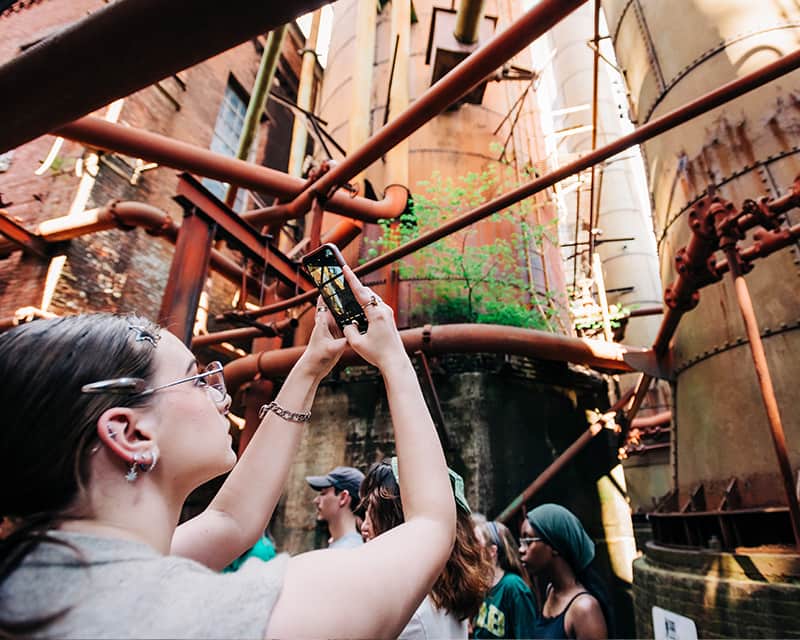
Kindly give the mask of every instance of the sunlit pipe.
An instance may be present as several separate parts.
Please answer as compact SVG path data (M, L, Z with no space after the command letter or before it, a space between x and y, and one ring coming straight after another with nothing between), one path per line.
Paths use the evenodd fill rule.
M296 204L307 210L315 197L324 196L334 189L346 183L407 137L459 99L514 56L588 0L541 0L535 6L474 52L427 90L407 109L373 135L364 146L352 151L344 160L311 185L295 198Z
M94 116L86 116L57 129L56 135L96 148L116 152L229 183L253 190L266 192L281 198L293 198L305 188L306 181L273 169L233 158L152 132L116 124ZM336 193L326 201L326 210L345 216L371 222L381 219L397 217L406 209L408 190L400 186L388 189L382 202ZM253 224L264 223L260 218L264 210L257 210L242 216ZM293 215L300 210L299 202L290 211Z
M613 142L583 156L577 160L500 196L396 248L361 265L353 270L358 274L369 273L398 260L447 236L548 188L561 181L638 144L657 136L800 67L800 49L758 70L726 84L648 123ZM281 302L248 312L249 316L256 317L294 306L312 299L315 294L310 292ZM340 165L321 178L326 178L339 169Z
M672 417L672 413L670 410L666 410L653 415L635 418L631 424L631 428L642 429L648 429L659 426L667 426L670 424Z
M646 353L646 349L597 340L569 337L536 330L497 325L469 324L453 324L410 329L399 332L406 350L411 353L421 350L427 354L460 353L493 353L498 352L558 361L571 362L621 372L630 372L634 370L625 362L625 353ZM224 374L229 388L235 390L244 382L259 374L263 377L286 375L306 347L294 347L245 356L226 365ZM340 360L340 365L363 364L363 360L348 347Z
M128 201L114 201L105 206L83 212L78 216L66 216L54 218L41 222L34 231L47 243L62 242L100 231L115 229L129 230L135 227L143 228L149 235L162 236L174 245L177 238L178 227L168 214L153 206L143 203ZM211 259L211 268L232 283L241 286L243 275L242 267L218 250L212 250ZM257 295L262 284L248 275L248 289ZM7 248L8 241L0 238L0 254Z
M20 307L15 311L13 316L0 318L0 333L9 329L36 319L48 319L57 317L57 315L43 310L36 307Z

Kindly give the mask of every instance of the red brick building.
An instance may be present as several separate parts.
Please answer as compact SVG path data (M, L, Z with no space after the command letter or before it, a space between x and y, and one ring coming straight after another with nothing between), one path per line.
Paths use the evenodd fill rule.
M58 314L86 311L136 312L156 318L173 253L171 244L140 229L101 231L65 242L50 260L6 248L0 256L0 318L9 319L20 307L34 307ZM182 210L173 200L178 172L115 153L99 152L47 134L0 156L0 208L30 231L47 219L69 215L77 216L115 200L144 202L163 210L179 224ZM260 36L100 109L94 115L234 156L243 119L266 39ZM68 3L33 0L16 3L0 15L0 63L6 62L60 28L106 5L102 0L75 0ZM292 111L272 100L267 103L251 152L251 160L286 171L293 118ZM293 102L296 96L300 64L299 50L304 46L304 37L295 23L287 31L272 89ZM216 277L213 287L229 302L235 286ZM243 198L255 196L242 192L237 201L237 209L244 205ZM218 183L209 186L223 196L225 186ZM110 55L99 50L97 56Z

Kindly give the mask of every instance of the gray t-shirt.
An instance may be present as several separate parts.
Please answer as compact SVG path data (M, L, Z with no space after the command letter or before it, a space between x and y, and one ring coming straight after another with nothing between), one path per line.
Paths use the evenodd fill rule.
M329 544L329 549L334 549L355 548L363 545L363 540L361 535L356 532L350 532L334 541Z
M40 544L0 586L0 618L23 621L41 617L71 607L64 616L35 633L35 637L129 638L263 638L274 606L280 594L288 560L286 553L269 562L249 561L236 573L220 574L192 560L175 556L163 556L144 543L57 531L56 536L81 550L82 558L68 547L48 543Z

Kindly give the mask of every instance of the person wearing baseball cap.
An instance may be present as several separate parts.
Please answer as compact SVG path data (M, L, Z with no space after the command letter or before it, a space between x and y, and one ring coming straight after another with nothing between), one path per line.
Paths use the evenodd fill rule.
M314 501L317 511L317 519L327 522L331 537L329 548L351 548L360 546L364 543L358 531L354 511L359 503L359 489L365 475L356 468L344 466L338 466L325 475L315 476L307 476L306 480L310 487L319 492Z

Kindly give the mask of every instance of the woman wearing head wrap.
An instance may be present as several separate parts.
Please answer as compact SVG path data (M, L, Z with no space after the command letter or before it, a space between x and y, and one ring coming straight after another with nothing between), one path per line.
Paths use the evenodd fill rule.
M530 511L522 526L520 542L520 554L529 572L544 579L548 584L541 615L535 624L535 638L606 638L613 635L612 613L603 586L590 566L595 556L594 543L584 529L577 517L565 508L554 504L544 504Z

